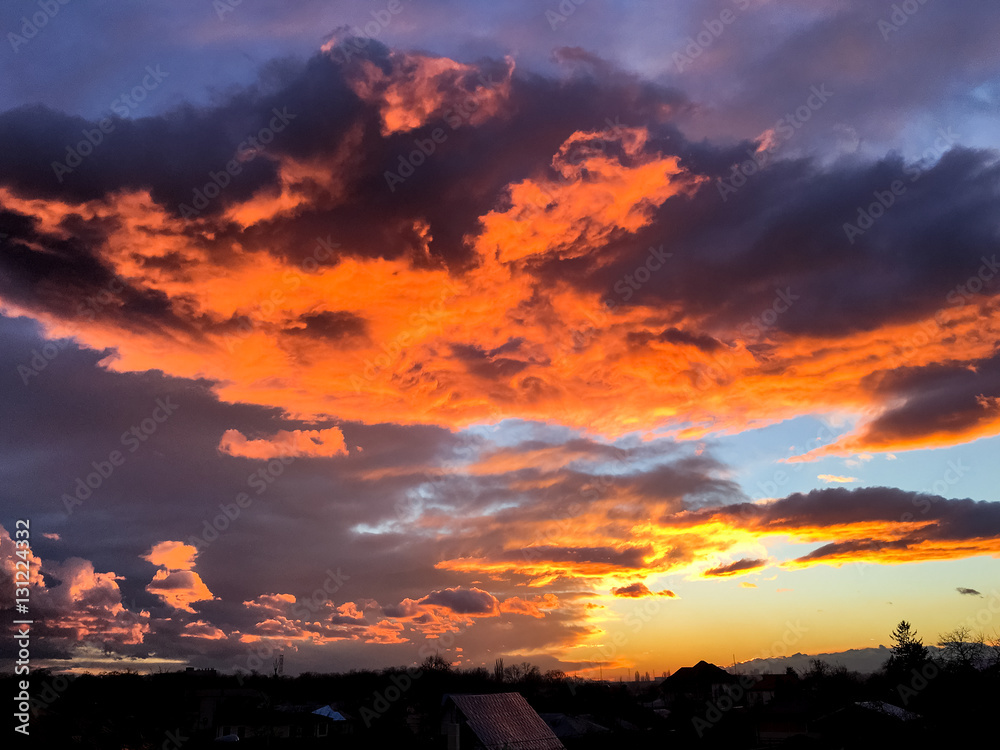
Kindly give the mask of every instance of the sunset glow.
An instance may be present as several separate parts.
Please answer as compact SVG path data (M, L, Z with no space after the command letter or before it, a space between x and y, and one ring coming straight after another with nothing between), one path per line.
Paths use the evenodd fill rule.
M162 41L142 31L167 76L142 73L143 100L109 115L107 94L152 64L131 41L81 79L57 53L74 5L16 54L16 64L47 69L55 82L32 93L15 80L0 83L0 329L4 385L0 608L14 615L15 520L31 519L32 595L41 664L74 670L99 669L109 655L143 671L178 663L246 671L249 654L282 651L293 673L418 663L429 646L455 666L490 666L499 657L584 676L672 670L704 659L726 664L766 654L791 619L803 623L790 654L877 647L903 616L931 632L951 630L982 605L955 590L996 591L1000 569L1000 314L997 12L975 22L945 4L926 4L899 33L882 38L877 9L860 2L804 4L788 11L752 0L702 55L678 58L702 28L705 4L683 3L665 16L646 7L585 4L555 25L543 9L399 5L376 35L358 32L376 16L345 3L305 3L275 15L245 3L221 21L210 8ZM945 30L963 25L961 52Z

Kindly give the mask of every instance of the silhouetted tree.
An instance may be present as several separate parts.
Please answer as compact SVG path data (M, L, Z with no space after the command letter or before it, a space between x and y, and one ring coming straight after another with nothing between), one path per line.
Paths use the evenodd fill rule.
M891 648L891 654L885 665L886 673L893 677L909 674L913 669L918 669L928 661L929 655L927 650L907 621L903 619L891 634L894 644Z
M436 672L451 672L451 664L437 653L432 656L427 656L421 664L421 669L425 671Z
M947 666L957 672L966 672L979 669L980 665L985 665L987 648L983 634L974 634L967 626L962 626L940 636L938 645L944 649L943 658Z

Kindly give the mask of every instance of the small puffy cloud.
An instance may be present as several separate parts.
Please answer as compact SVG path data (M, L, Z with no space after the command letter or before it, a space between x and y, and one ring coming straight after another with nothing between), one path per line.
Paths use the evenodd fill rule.
M748 582L740 582L740 586L744 588L752 589L756 589L758 585Z
M625 598L638 598L652 596L659 596L671 598L677 597L672 590L664 590L657 592L652 592L643 582L636 582L624 587L612 588L612 595Z
M859 481L856 477L844 476L829 474L821 474L817 476L817 478L827 483L851 483Z
M982 595L978 590L971 588L961 587L957 587L956 590L962 595L966 595L977 596L981 597Z
M193 613L192 603L216 598L193 569L198 552L195 547L176 541L164 541L155 545L142 558L160 567L145 590L159 597L166 604L175 609Z
M271 438L249 439L236 429L227 430L222 436L218 448L223 453L237 457L257 459L269 459L279 457L330 457L348 454L343 434L338 427L319 430L279 430Z
M153 546L150 551L141 557L155 565L172 570L192 570L198 553L194 546L175 541L164 541Z
M207 640L222 640L226 637L223 631L207 622L198 620L186 624L180 635L183 637L197 638Z
M270 615L285 614L290 605L296 604L296 596L289 594L264 594L256 597L255 599L243 602L244 607L255 609L259 609Z
M156 572L152 581L146 588L148 592L160 597L162 601L171 607L191 613L195 612L191 603L215 599L213 595L198 574L192 571L170 571L162 569Z

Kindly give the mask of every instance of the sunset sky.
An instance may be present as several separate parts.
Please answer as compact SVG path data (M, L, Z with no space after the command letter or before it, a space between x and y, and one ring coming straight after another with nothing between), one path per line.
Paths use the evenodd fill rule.
M736 0L705 2L374 0L370 2L17 2L0 9L0 436L0 608L13 617L14 522L31 519L35 665L80 670L198 666L267 671L279 651L290 673L413 664L435 651L461 667L525 661L586 676L658 673L694 663L878 647L903 618L929 643L963 623L1000 629L1000 461L1000 8L982 1ZM3 639L0 666L9 669L14 641Z

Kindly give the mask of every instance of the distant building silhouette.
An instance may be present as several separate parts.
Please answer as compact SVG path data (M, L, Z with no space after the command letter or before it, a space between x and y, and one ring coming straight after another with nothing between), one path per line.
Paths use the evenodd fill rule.
M687 699L696 701L713 700L727 693L729 688L738 682L738 678L719 667L704 661L699 661L696 665L679 669L659 684L668 702L680 699Z

